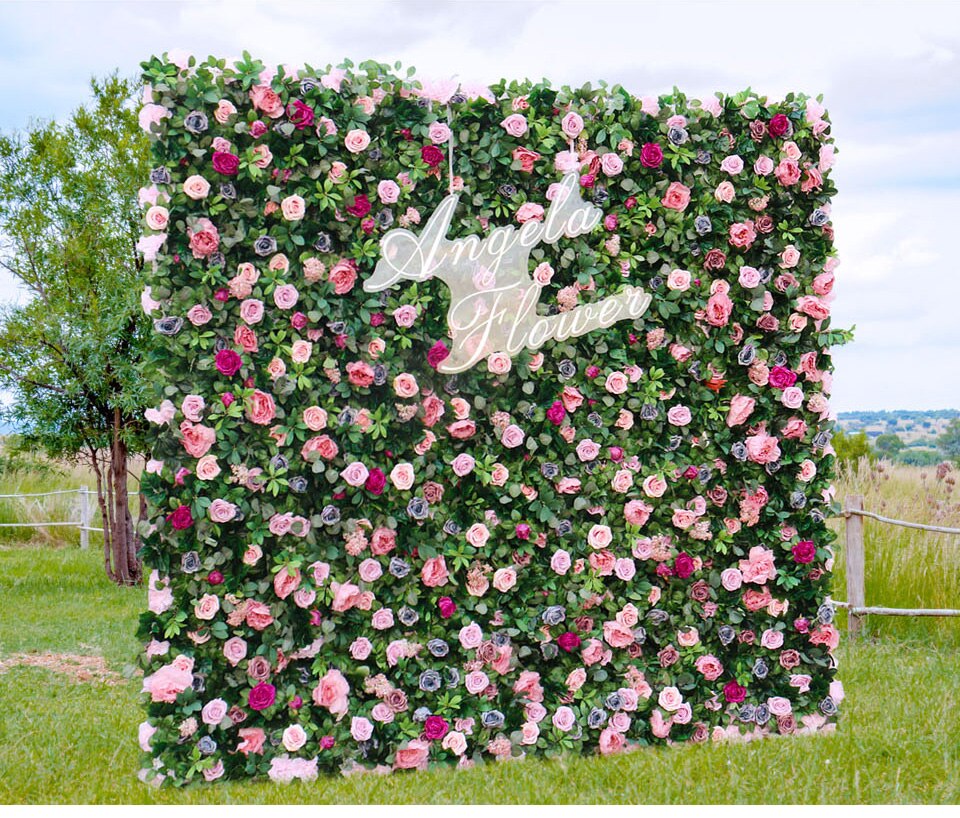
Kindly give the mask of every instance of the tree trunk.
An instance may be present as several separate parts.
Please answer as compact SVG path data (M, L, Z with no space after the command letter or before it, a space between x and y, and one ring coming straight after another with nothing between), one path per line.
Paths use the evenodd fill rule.
M115 574L114 581L124 585L139 584L142 578L142 568L137 554L139 543L129 508L127 483L128 473L128 452L127 447L121 436L122 425L119 407L115 408L108 476L112 494L111 535L112 560Z
M121 436L123 425L118 408L113 416L113 432L109 451L91 450L89 454L96 478L98 503L101 515L104 540L104 564L107 577L119 585L136 585L142 581L142 566L137 554L141 544L129 508L127 489L128 469L128 448ZM145 514L145 501L141 494L140 503L140 518Z

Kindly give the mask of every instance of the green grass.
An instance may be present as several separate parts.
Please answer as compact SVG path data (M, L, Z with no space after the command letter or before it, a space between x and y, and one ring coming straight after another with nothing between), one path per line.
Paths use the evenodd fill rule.
M140 762L135 730L141 718L136 677L114 686L73 681L48 670L18 666L0 675L0 803L282 803L286 802L395 803L739 802L948 803L960 801L960 689L957 684L960 650L930 640L883 637L840 648L840 677L848 690L839 729L834 735L769 739L746 744L689 746L636 752L622 757L486 764L471 770L444 770L380 777L324 778L311 784L231 783L177 790L148 788L135 778ZM22 545L0 549L0 659L19 652L46 651L103 655L113 669L122 673L139 648L133 634L144 591L111 587L104 577L98 553Z

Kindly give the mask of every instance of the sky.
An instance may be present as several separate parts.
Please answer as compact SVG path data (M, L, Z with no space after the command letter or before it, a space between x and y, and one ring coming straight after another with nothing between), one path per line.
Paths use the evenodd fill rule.
M605 80L640 96L669 92L675 85L691 96L751 88L776 100L792 90L824 95L839 155L833 175L839 191L832 207L839 260L833 307L834 327L856 327L854 344L836 350L833 411L960 408L960 4L949 2L736 2L602 2L424 2L245 2L241 0L193 0L189 2L63 2L0 0L0 131L25 128L31 118L62 118L87 97L89 78L114 71L135 76L142 59L177 47L202 56L234 57L246 50L268 64L338 64L343 58L415 65L420 76L490 83L502 78L547 78L556 85ZM0 302L23 298L12 279L0 277Z

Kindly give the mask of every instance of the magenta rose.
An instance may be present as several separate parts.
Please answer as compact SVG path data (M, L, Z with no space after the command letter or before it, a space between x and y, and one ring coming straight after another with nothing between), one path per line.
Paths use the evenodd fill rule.
M723 688L723 694L727 702L737 704L742 703L746 697L746 688L734 680L730 680Z
M816 547L813 541L800 541L792 547L792 553L795 562L799 564L809 564L815 559L816 553Z
M427 356L427 361L430 366L435 369L449 356L450 351L442 341L438 341L429 349Z
M574 650L580 646L581 640L579 636L573 632L567 631L559 636L557 640L557 645L563 650L568 653Z
M777 114L769 121L768 128L769 133L774 137L780 137L786 134L790 128L790 124L786 115L782 114Z
M768 383L771 386L778 389L784 389L793 386L797 379L797 374L788 368L778 366L774 366L770 371Z
M386 476L382 470L378 468L373 468L369 473L365 486L365 489L371 493L378 496L382 494L386 481Z
M694 563L693 558L689 556L686 552L682 552L676 556L674 564L674 569L677 576L682 579L688 578L694 572Z
M212 585L218 585L223 583L224 579L223 574L219 571L214 570L209 573L207 579L208 583Z
M431 715L425 720L424 727L424 735L429 740L438 740L443 738L449 730L449 725L441 716Z
M238 372L242 365L242 358L235 350L224 349L217 352L215 359L215 364L218 371L222 374L229 377L234 375Z
M426 164L431 167L437 167L443 160L443 151L432 144L421 147L421 157Z
M291 102L288 107L288 117L298 130L303 130L313 125L315 116L313 109L301 100L297 99Z
M546 414L547 419L552 423L557 426L561 425L565 417L566 413L565 407L561 401L555 401L547 411Z
M457 607L454 601L449 597L445 596L440 598L437 603L440 615L444 620L449 618L456 612Z
M260 682L250 690L248 702L250 709L257 711L261 711L273 705L276 698L276 688L271 684L264 682Z
M640 158L641 163L644 167L651 168L658 168L662 164L663 158L663 153L661 147L656 143L646 143L641 147Z
M192 516L189 506L185 505L181 505L165 518L175 530L184 530L192 526L194 522Z
M348 213L358 218L362 218L368 214L371 209L371 205L366 195L360 194L354 198L354 203L346 207Z
M213 169L220 174L228 176L232 176L237 174L239 167L239 157L233 154L226 152L217 151L213 153L212 161Z

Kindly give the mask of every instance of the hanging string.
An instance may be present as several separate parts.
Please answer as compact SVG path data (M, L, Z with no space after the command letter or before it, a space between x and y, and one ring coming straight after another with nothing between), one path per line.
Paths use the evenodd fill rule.
M454 138L452 126L451 127L452 113L451 107L448 101L446 106L447 118L447 126L450 131L450 135L448 139L448 155L449 177L449 193L454 194L454 160L453 156L454 150Z

